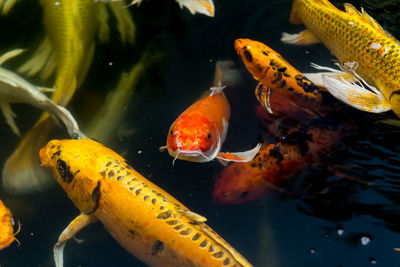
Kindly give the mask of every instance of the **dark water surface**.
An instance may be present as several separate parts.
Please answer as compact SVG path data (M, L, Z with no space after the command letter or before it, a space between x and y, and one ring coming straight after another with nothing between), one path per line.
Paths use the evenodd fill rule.
M333 57L323 45L299 47L285 45L280 42L281 32L298 32L305 27L288 23L291 1L285 0L261 1L215 0L215 18L199 15L192 16L187 10L181 10L173 0L147 0L138 7L131 7L137 27L137 43L132 46L121 46L116 35L111 39L111 43L98 45L93 63L85 82L78 91L70 106L84 130L96 109L102 106L103 96L114 87L122 71L127 71L149 45L164 55L144 76L126 109L126 118L121 126L134 131L129 135L115 134L106 145L126 157L135 169L181 201L193 211L207 217L209 225L242 254L255 266L400 266L400 253L393 250L400 247L400 152L399 129L375 122L384 118L395 118L391 113L380 116L350 110L348 116L360 118L361 126L329 156L331 161L316 169L308 169L294 178L289 187L281 192L273 192L254 201L235 205L224 205L213 202L211 196L215 175L224 168L216 161L202 164L179 161L172 167L172 159L166 152L160 153L157 148L165 144L169 127L178 115L212 85L216 60L234 60L241 73L240 84L225 89L232 111L228 136L223 146L223 151L241 151L255 145L260 136L265 136L261 120L255 116L256 101L253 93L257 83L246 70L233 48L235 38L248 38L261 41L277 51L300 71L311 72L310 62L332 66ZM22 228L17 237L22 244L18 247L16 243L0 252L0 267L35 266L53 266L53 247L62 231L79 212L57 184L47 190L29 195L13 195L0 190L1 198L12 211L15 219L21 222ZM76 236L85 241L80 244L72 240L67 243L64 253L65 266L145 266L119 246L98 222L85 229ZM42 34L40 6L34 1L21 1L9 16L1 18L0 41L1 53L15 47L34 47ZM18 142L3 118L0 118L0 161L2 165ZM23 105L12 105L18 116L17 123L23 132L29 129L41 112ZM350 176L370 184L351 181L326 170L326 164L338 169ZM60 132L53 137L66 138L65 133ZM287 194L295 190L298 194Z

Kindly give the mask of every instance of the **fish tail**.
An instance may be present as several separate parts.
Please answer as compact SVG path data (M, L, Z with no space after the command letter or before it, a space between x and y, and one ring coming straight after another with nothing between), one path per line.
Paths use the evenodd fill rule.
M9 158L7 159L2 171L2 184L6 191L15 194L27 193L36 191L40 191L45 189L52 184L52 180L46 172L40 166L38 152L43 145L48 141L50 131L54 128L55 122L45 113L38 122L28 131L20 142L15 150Z

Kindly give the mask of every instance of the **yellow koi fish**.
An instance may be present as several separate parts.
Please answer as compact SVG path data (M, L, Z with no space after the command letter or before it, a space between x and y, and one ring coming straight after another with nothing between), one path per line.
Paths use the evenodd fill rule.
M4 205L2 201L0 199L0 250L3 249L8 246L13 242L15 241L19 242L15 237L15 235L20 231L20 227L14 234L13 224L14 226L14 221L13 221L11 213L8 208Z
M138 173L118 154L97 142L90 139L72 140L53 140L40 150L39 156L43 166L51 168L57 182L61 185L77 208L81 211L80 215L74 219L62 233L54 248L54 259L58 267L63 266L63 250L66 242L87 225L98 220L102 223L108 232L130 253L151 266L252 266L249 262L209 227L205 224L206 218L192 212L170 195Z
M51 76L55 75L54 89L56 89L51 98L58 105L65 106L69 103L76 90L83 81L89 68L94 53L96 32L99 32L99 40L107 40L109 31L107 23L108 14L105 3L96 3L92 0L40 0L43 10L43 22L46 34L41 45L37 49L32 58L19 69L20 72L25 72L29 75L35 75L39 73L42 79L47 81ZM50 181L42 170L35 154L47 141L49 133L55 126L54 120L49 119L48 114L43 114L39 120L25 135L13 153L7 160L3 169L2 176L3 185L8 191L16 193L27 192L45 188ZM133 41L134 25L129 11L123 8L123 3L110 3L110 9L116 18L122 41Z
M333 78L328 75L323 75L322 79L325 87L336 97L348 104L361 110L378 113L392 109L396 115L400 117L400 42L387 32L370 16L362 8L360 13L355 7L348 3L344 4L345 12L338 9L326 0L294 0L292 12L290 18L290 22L295 24L304 23L308 29L298 34L290 34L284 33L281 40L286 43L301 45L307 45L322 42L339 61L342 69L353 75L352 79L340 78ZM366 82L368 89L362 85L354 82L354 80Z

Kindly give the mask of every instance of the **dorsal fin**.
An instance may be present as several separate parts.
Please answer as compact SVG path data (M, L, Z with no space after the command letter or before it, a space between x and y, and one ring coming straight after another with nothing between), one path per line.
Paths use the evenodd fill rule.
M320 3L318 4L325 5L327 7L328 7L332 8L337 9L336 6L335 6L327 0L317 0L314 2Z
M206 221L208 220L204 217L196 213L192 212L191 211L176 207L177 212L184 216L190 220L194 221L198 223L201 223Z
M384 30L380 24L372 17L362 8L361 7L361 12L357 10L354 6L349 3L345 3L344 5L346 13L353 15L360 19L369 25L382 34L392 39L396 42L400 42L397 39L388 32Z

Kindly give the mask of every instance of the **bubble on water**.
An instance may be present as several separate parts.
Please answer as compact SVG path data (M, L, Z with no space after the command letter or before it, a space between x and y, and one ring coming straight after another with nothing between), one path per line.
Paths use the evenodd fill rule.
M377 263L377 262L376 258L372 257L370 257L369 260L371 264L376 265Z
M360 239L361 244L365 246L369 244L371 240L370 237L366 236L362 236Z
M137 149L137 153L140 154L142 153L142 150L139 149L138 151Z
M316 250L315 248L310 248L310 252L311 254L315 254Z
M344 229L342 225L338 225L336 229L337 229L337 234L340 236L344 234Z
M57 1L54 3L56 6L60 5L60 3L61 2Z
M113 66L113 62L109 62L108 64L109 66Z

